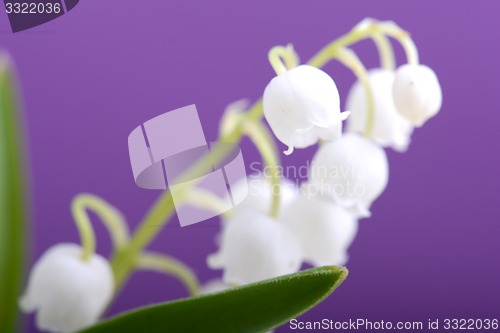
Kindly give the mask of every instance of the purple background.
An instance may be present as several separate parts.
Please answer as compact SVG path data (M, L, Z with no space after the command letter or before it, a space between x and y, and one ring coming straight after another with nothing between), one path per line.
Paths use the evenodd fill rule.
M500 51L497 25L500 2L492 1L217 1L218 5L203 1L177 1L87 0L59 19L26 32L11 34L4 11L0 16L1 46L11 52L16 61L22 84L29 139L32 179L34 193L33 260L56 242L79 241L69 210L70 199L80 191L97 193L123 210L134 228L159 193L140 189L134 185L127 149L127 135L140 123L166 111L193 103L197 105L208 141L216 138L219 117L227 104L242 97L257 99L274 73L267 62L267 51L274 45L292 42L305 61L330 40L342 34L365 16L394 20L412 33L421 53L421 61L436 70L442 86L444 98L442 112L415 133L409 152L404 155L388 151L391 170L389 187L373 207L373 218L362 221L359 234L350 251L350 277L334 295L304 316L304 320L367 318L373 320L426 320L430 318L498 318L500 306L500 212L498 203L499 139L499 121ZM214 250L215 222L180 229L177 221L172 221L150 247L178 257L193 266L203 282L220 274L205 266L205 256ZM141 305L186 296L182 285L174 279L148 272L135 274L112 308L113 313ZM336 63L325 68L336 79L343 100L355 77ZM369 41L356 48L369 67L376 66L378 62L375 49ZM285 164L302 165L315 149L307 149L282 158ZM110 242L103 227L96 222L99 252L109 254ZM247 162L258 158L255 148L246 140L242 146Z

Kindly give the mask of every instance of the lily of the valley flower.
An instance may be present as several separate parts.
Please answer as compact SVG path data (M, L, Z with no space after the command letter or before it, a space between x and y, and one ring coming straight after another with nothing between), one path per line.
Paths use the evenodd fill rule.
M299 270L302 260L299 241L295 235L288 226L256 211L245 211L240 214L236 214L223 229L219 252L208 257L208 266L214 269L223 269L223 282L232 285L238 285L251 283L295 272Z
M334 80L322 70L306 65L302 65L286 71L273 78L264 91L263 100L264 115L276 137L283 143L288 146L287 155L292 153L294 148L304 148L316 144L320 139L330 141L337 139L341 136L342 121L346 119L349 113L340 111L340 100L338 91Z
M397 69L393 87L393 93L395 105L399 113L410 121L414 125L418 127L422 126L428 119L436 115L441 108L442 100L442 91L437 77L434 71L430 68L424 65L410 65L406 64Z
M375 69L368 72L368 79L373 93L375 114L371 138L376 142L384 147L391 147L397 151L405 151L410 143L410 138L413 131L413 126L409 121L398 113L394 104L392 89L395 75L392 71L380 69ZM353 86L349 92L346 103L346 109L351 111L347 127L348 132L362 133L365 131L368 111L367 106L367 97L362 85L358 80Z
M317 194L332 200L339 205L350 210L354 214L359 217L366 217L370 216L369 210L372 203L384 190L388 181L388 163L386 155L383 149L373 142L353 133L348 133L343 135L341 139L321 146L313 159L309 172L309 180L307 188L308 194Z
M333 265L344 265L348 259L347 251L355 237L358 229L358 221L353 215L344 208L340 206L324 200L316 196L300 195L297 199L283 215L283 220L292 227L301 242L304 261L308 262L314 266Z
M49 249L34 266L31 274L26 292L20 300L20 306L23 311L28 313L37 311L36 323L39 329L54 332L75 332L96 323L98 319L112 298L114 286L113 275L109 264L106 259L99 255L95 254L87 261L81 260L82 248L77 244L58 244Z

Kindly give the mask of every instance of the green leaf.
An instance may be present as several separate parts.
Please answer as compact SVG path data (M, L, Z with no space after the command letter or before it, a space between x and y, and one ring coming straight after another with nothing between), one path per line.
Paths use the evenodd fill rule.
M22 141L22 135L18 109L16 84L10 58L0 51L0 332L15 332L16 318L19 312L17 302L20 293L24 264L24 249L25 245L24 232L28 207L25 188L23 157L24 147Z
M334 266L325 266L253 284L232 289L223 292L146 307L121 315L98 324L84 331L86 333L99 333L146 332L151 333L180 332L227 333L225 332L246 333L264 332L280 325L312 308L336 289L344 280L348 273L347 269Z

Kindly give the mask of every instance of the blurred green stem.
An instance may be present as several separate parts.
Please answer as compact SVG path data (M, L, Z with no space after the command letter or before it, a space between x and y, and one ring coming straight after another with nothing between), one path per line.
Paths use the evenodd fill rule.
M97 213L108 230L113 242L115 250L119 250L125 246L129 239L129 234L128 227L121 212L99 197L91 194L83 193L78 195L73 199L71 207L72 213L79 232L83 248L82 259L85 261L89 260L94 253L96 246L94 230L86 210L91 210Z
M374 34L372 38L378 50L380 58L380 67L384 69L384 70L393 71L395 70L395 62L393 49L389 39L381 33L376 33L378 34Z
M177 259L161 254L150 252L144 252L138 259L136 265L137 268L151 270L167 274L176 277L183 282L191 295L198 295L200 291L199 283L195 275L191 269Z
M260 121L244 120L242 124L244 133L249 137L256 146L261 155L266 167L270 169L271 175L270 179L272 196L271 210L270 210L269 215L274 218L278 217L280 206L280 184L281 178L279 173L280 157L275 141L273 140L269 131Z
M341 63L350 69L356 76L362 85L366 95L367 113L364 136L367 138L371 138L373 130L375 118L375 107L373 91L367 74L367 70L354 51L350 49L346 48L339 48L334 55Z
M25 149L24 144L17 81L12 61L7 54L0 52L0 332L16 332L18 310L17 301L21 291L21 284L23 280L25 252L28 245L25 239L26 235L25 229L30 217L29 193L27 183L27 175L24 160Z
M271 49L268 54L268 59L277 76L285 72L289 69L293 68L299 65L300 61L298 55L294 50L292 45L290 44L286 46L276 46Z

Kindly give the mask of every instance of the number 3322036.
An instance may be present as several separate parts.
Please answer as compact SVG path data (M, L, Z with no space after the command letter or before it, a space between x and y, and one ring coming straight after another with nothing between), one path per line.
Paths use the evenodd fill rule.
M57 14L61 13L62 8L60 3L49 3L51 2L43 3L19 3L5 3L6 9L6 14Z

